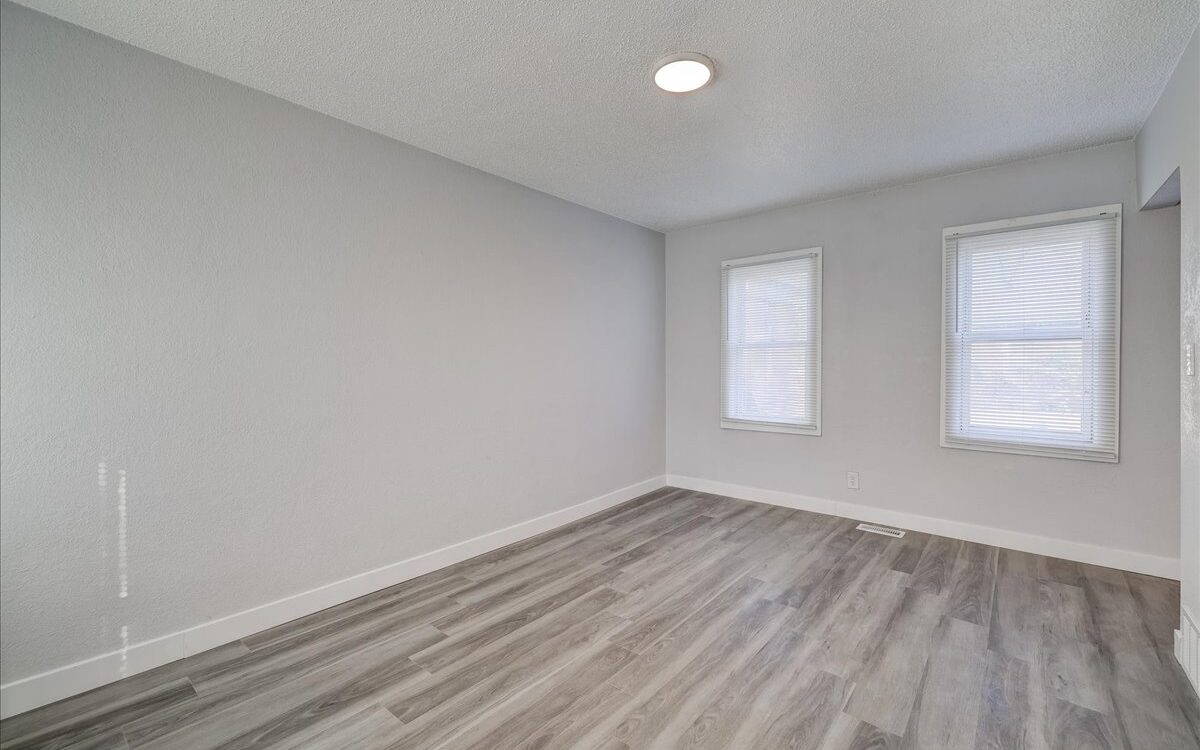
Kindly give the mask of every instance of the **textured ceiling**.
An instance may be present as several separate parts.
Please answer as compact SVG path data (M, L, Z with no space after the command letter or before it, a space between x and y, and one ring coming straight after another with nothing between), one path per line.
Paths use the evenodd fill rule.
M352 0L316 2L289 0L22 0L24 5L526 185L649 227L665 230L787 204L810 201L1021 158L1132 137L1148 114L1200 16L1197 0L845 0L833 3L790 0ZM664 53L699 50L717 61L715 85L691 95L666 95L651 88L651 64Z

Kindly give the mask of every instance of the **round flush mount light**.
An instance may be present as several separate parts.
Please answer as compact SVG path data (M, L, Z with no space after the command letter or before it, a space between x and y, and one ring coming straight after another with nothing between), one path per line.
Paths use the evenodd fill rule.
M658 88L671 93L685 93L700 89L711 81L715 73L715 68L712 60L703 54L692 52L683 52L670 55L659 60L655 66L654 83Z

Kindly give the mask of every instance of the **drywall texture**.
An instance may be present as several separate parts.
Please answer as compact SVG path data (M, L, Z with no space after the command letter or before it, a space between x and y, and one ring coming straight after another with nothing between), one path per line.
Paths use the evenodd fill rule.
M553 0L297 2L290 0L20 0L66 20L508 178L653 228L677 227L1050 153L1134 137L1200 14L1198 0L1091 0L1076 2L962 0L801 2L794 0ZM650 83L656 59L679 50L699 50L716 61L716 83L691 96L666 96Z
M1174 558L1178 557L1178 410L1175 396L1178 299L1177 208L1138 214L1133 143L1128 141L818 204L775 211L667 234L667 473L793 493ZM941 275L942 227L1113 203L1124 203L1121 441L1120 464L1111 464L940 448L939 441ZM814 437L719 429L718 425L720 260L814 245L824 247L823 362L823 435ZM847 470L860 472L861 490L846 490Z
M0 425L3 631L0 644L5 682L121 647L121 626L136 643L563 508L663 472L663 236L542 194L18 7L2 5L0 253L3 410ZM118 506L127 505L128 599L119 599Z
M1180 519L1181 553L1181 600L1193 613L1200 612L1200 375L1188 377L1183 369L1182 356L1183 344L1192 343L1200 355L1200 30L1196 30L1162 96L1136 139L1139 197L1145 204L1178 169L1180 196L1180 339L1178 348L1181 437Z

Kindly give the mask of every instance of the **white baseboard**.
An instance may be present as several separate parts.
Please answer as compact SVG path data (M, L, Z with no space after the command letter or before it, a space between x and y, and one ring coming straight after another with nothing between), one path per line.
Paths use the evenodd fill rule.
M1180 621L1180 629L1175 631L1175 656L1195 690L1200 694L1200 622L1193 615L1187 606L1181 604Z
M1180 563L1178 559L1019 532L839 501L679 475L667 475L667 485L776 505L887 525L1011 549L1178 580L1180 576Z
M103 654L0 686L0 718L6 718L209 649L513 543L558 527L665 486L665 477L657 476L566 508L436 550L176 632L133 644L126 649Z

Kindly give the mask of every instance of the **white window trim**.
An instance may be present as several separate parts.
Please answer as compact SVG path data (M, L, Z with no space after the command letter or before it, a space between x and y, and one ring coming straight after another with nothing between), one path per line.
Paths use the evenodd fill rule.
M822 246L777 252L721 261L721 269L759 264L810 256L815 256L817 273L816 284L816 355L815 360L816 374L815 425L811 427L802 427L724 418L723 394L725 390L725 367L721 367L718 397L718 416L721 429L728 429L815 436L820 436L822 427L823 374L822 357L823 335L823 262ZM723 359L725 344L725 327L727 323L726 290L721 288L721 318L719 336L719 354ZM722 273L722 288L724 285L724 274Z
M942 234L942 294L941 329L940 446L945 448L1119 464L1120 444L1120 398L1122 310L1121 306L1123 269L1122 252L1123 226L1122 203L944 228ZM947 364L946 337L946 242L949 237L989 233L1011 229L1024 229L1057 224L1100 216L1113 213L1117 221L1115 299L1116 370L1115 377L1115 419L1116 439L1113 456L1098 455L1063 449L1026 447L1003 443L989 444L985 442L965 444L948 440L946 432L946 368Z

